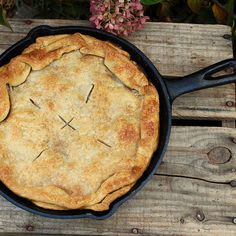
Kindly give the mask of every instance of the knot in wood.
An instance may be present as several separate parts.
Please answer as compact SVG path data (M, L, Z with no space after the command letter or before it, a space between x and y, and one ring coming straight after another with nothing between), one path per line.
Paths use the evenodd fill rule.
M213 149L209 151L207 155L208 155L209 163L216 165L219 164L223 164L229 162L232 156L232 153L228 148L224 147L217 147L213 148Z
M229 34L224 34L223 37L224 39L231 40L232 36Z
M184 224L185 222L184 218L181 218L180 221L181 224Z
M236 144L236 138L232 138L232 142Z
M31 20L25 20L25 22L24 20L25 24L29 25L33 23L32 22Z
M25 224L25 228L26 230L31 232L34 231L34 226L30 224L27 224L26 226Z

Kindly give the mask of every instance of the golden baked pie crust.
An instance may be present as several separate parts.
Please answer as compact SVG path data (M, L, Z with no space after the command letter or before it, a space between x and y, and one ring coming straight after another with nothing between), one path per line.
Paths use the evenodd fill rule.
M2 141L0 147L1 152L0 163L0 178L2 182L18 195L29 199L41 207L58 210L69 209L89 209L100 211L108 209L111 202L129 191L146 169L157 146L159 137L159 98L156 90L136 64L130 58L129 54L111 43L99 40L89 36L77 33L36 38L36 42L24 50L22 54L12 59L10 63L0 68L0 136ZM97 120L88 116L84 118L78 111L78 118L71 121L60 116L60 108L64 108L64 103L60 101L59 93L65 98L76 85L76 76L71 83L66 77L66 73L62 68L72 68L75 77L78 72L78 77L84 81L80 86L85 86L87 78L95 83L90 83L91 89L86 92L93 92L95 98L90 103L90 108L96 104L100 106L93 114L98 115ZM69 143L71 152L77 151L78 155L73 155L73 163L68 161L63 153L68 149L64 146L63 135L75 143L86 144L88 150L84 153L89 153L89 165L86 164L86 159L76 148L74 144ZM114 146L94 137L90 137L93 132L86 134L87 118L91 123L94 119L102 134L110 134L113 138ZM39 156L44 152L45 158L32 157L39 146L44 144L44 135L52 134L52 139L59 142L43 149ZM39 98L44 97L43 91L51 96L47 101L47 108L40 110L40 105L33 98L29 98L29 106L26 101L28 94L33 95ZM85 112L88 97L83 94L79 96L79 92L71 92L72 97L67 100L74 100L77 95ZM51 112L59 115L56 122L52 121L44 121L44 116ZM126 96L132 100L132 106L121 105L120 110L116 112L116 104L124 104ZM94 146L100 156L92 164L90 154ZM30 78L37 79L44 90L39 90L31 84ZM116 103L112 96L113 87L116 95L123 99L120 103L118 98ZM112 170L110 175L106 176L106 170L100 171L101 166ZM64 112L65 116L74 110L75 105L71 104L70 110ZM108 119L102 126L99 120L104 117ZM39 142L34 130L38 126ZM57 129L62 140L60 144L57 134ZM60 176L51 174L55 169ZM66 127L56 127L60 122ZM76 57L81 64L76 65L75 61ZM24 127L32 121L32 127ZM84 136L80 139L80 132L85 132ZM83 65L83 72L80 71L79 65ZM114 118L113 112L118 114L118 118ZM53 92L55 96L58 101L53 101ZM106 110L109 103L112 110ZM127 158L125 149L127 147L127 154L132 153ZM92 72L94 67L98 77ZM117 82L113 81L112 77L116 77ZM106 78L103 82L102 72ZM110 156L114 149L114 157ZM113 82L110 86L109 77ZM34 120L39 115L39 121ZM32 141L27 135L32 135ZM76 177L77 169L80 173ZM40 77L41 70L44 76ZM62 86L61 81L66 81ZM111 118L111 124L107 123ZM107 142L111 136L107 136ZM49 137L47 144L51 142ZM87 184L89 190L85 189ZM63 169L65 164L67 169Z

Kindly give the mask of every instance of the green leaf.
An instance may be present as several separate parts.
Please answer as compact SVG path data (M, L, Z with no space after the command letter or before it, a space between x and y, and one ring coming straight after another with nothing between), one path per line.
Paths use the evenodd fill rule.
M227 25L232 26L234 20L232 16L233 16L234 12L234 0L227 0L225 7L228 13L227 21Z
M189 7L194 13L198 13L201 9L202 8L203 0L187 0L187 3Z
M166 0L141 0L141 3L145 5L152 5L161 3L165 1Z
M8 21L6 15L6 11L2 8L4 7L0 6L0 25L6 26L7 27L13 31Z

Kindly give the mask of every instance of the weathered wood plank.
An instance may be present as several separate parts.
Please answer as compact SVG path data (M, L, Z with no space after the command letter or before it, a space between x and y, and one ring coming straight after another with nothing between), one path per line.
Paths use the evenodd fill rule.
M235 97L234 86L235 85L231 84L226 85L197 91L186 94L176 99L173 104L173 111L172 113L173 117L182 119L187 118L192 119L216 119L220 120L225 119L236 119Z
M236 128L210 127L185 127L177 126L172 129L170 141L167 152L162 164L158 170L158 174L173 175L179 175L194 178L201 178L208 181L221 182L230 182L236 179Z
M236 126L236 121L234 120L223 120L222 123L222 127L235 128Z
M0 54L4 52L5 50L9 48L9 45L0 45Z
M224 59L233 57L232 48L232 42L223 35L231 35L231 31L230 27L219 25L198 25L184 24L162 23L146 23L145 28L128 38L128 39L143 51L154 63L163 75L174 76L182 76L193 72ZM176 118L191 118L196 119L200 118L209 119L236 119L235 96L235 85L232 84L216 88L199 91L182 96L175 100L173 110L173 116ZM11 34L7 28L0 27L0 53L13 43L20 39L32 28L38 25L49 25L53 26L72 25L89 25L88 21L52 20L32 20L12 19L11 23L15 32ZM228 101L233 102L231 106L226 105Z
M129 235L133 234L146 235L212 235L216 236L225 235L235 235L235 224L231 223L236 214L236 190L228 185L210 183L202 181L177 177L154 176L148 184L132 199L121 207L115 215L108 219L103 221L99 221L86 219L61 221L63 220L46 219L32 215L14 207L0 197L0 232L22 233L63 234L67 235L71 234L94 235Z
M174 76L182 76L190 73L221 60L223 58L232 58L232 44L231 40L224 39L222 35L231 34L230 27L215 25L212 27L208 25L200 25L164 23L148 23L143 30L138 32L129 38L132 42L138 46L141 50L145 52L158 68L163 75ZM221 50L224 49L224 52Z
M137 32L128 38L128 39L143 51L154 63L158 68L161 74L171 76L182 76L188 74L226 58L232 58L232 44L231 40L223 38L224 35L231 35L231 31L230 27L222 25L199 25L185 24L163 23L159 23L149 22L142 30ZM90 26L90 24L86 21L59 20L31 19L26 20L18 19L12 19L10 22L15 33L11 33L7 28L0 27L0 32L10 33L9 41L9 45L22 38L22 34L26 34L30 29L40 25L60 26L67 25L73 25ZM3 35L3 39L1 35L0 44L7 44ZM16 37L18 33L20 37Z
M91 26L89 22L88 21L78 20L72 20L54 19L10 19L9 22L10 22L14 32L18 32L20 33L25 32L23 33L28 33L30 29L40 25L61 26L68 25L72 25L77 26L75 25L86 26ZM5 27L1 27L1 31L10 32L10 30L9 29Z
M231 186L229 182L236 179L236 144L232 141L236 136L236 130L234 129L220 127L216 128L190 127L173 127L168 151L163 163L158 170L157 173L145 187L132 199L123 205L114 216L104 221L98 221L86 219L76 220L55 220L43 218L27 213L15 207L2 198L0 198L0 233L37 233L44 234L48 233L52 234L115 235L128 235L132 234L149 235L167 235L171 234L178 235L235 235L235 229L236 225L232 222L236 215L236 189ZM218 153L211 150L220 146L231 150L232 156L227 163L228 157L221 149L221 155L213 155Z

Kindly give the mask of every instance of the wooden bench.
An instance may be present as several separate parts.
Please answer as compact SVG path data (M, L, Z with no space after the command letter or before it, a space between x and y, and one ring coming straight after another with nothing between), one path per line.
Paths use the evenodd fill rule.
M173 112L174 124L168 150L163 162L157 172L145 187L131 199L120 207L118 211L109 219L102 221L88 219L70 220L62 220L48 219L36 216L17 208L1 197L0 202L0 234L13 233L23 234L27 233L36 234L79 234L86 235L111 234L118 235L141 234L162 235L166 234L183 235L235 235L236 228L236 136L235 121L236 117L235 98L235 84L227 85L195 92L179 97L174 103ZM144 29L127 38L141 49L154 63L164 76L183 76L224 59L233 57L232 50L231 31L229 27L221 25L202 25L159 23L147 23ZM88 25L87 21L49 20L11 20L14 32L0 26L0 53L24 36L32 28L38 25L45 24L53 26L68 25Z

